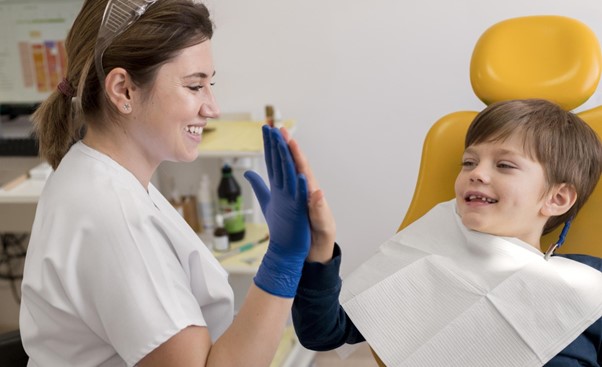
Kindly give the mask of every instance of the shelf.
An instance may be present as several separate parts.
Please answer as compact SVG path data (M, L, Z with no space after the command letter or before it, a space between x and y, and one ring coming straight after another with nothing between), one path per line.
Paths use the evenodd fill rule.
M30 232L32 227L38 200L46 180L34 179L27 173L41 164L41 159L37 157L23 159L14 157L10 158L4 157L0 159L0 175L8 179L0 188L0 233L5 232L23 233Z
M206 157L235 158L238 157L256 157L262 155L263 149L262 126L266 123L263 121L221 121L210 121L207 126L203 131L202 140L199 146L199 157ZM294 120L285 120L281 124L289 130L293 130L295 125Z
M39 180L29 179L25 173L23 176L17 178L14 183L14 187L7 189L4 187L0 187L0 203L32 204L37 205L40 194L45 184L46 180ZM9 182L6 186L11 186L13 182Z
M232 274L241 274L254 275L256 272L267 249L268 240L246 251L232 255L220 261L225 270ZM266 236L268 232L267 224L255 223L246 223L245 237L242 241L231 242L231 251L235 251L242 246L251 243L258 241ZM224 256L227 252L212 251L216 257Z

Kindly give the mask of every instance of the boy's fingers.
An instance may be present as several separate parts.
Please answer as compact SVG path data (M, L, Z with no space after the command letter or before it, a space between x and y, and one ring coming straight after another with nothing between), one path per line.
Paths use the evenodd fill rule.
M288 145L294 161L296 166L297 172L304 174L307 180L308 188L310 193L318 189L319 186L315 177L312 171L307 159L296 141L291 136L289 131L283 126L280 130L281 134L285 141Z
M325 196L322 190L318 188L318 190L313 191L310 196L309 203L310 207L315 207L319 205L324 204L320 201L325 200Z
M299 173L303 173L306 177L308 182L308 189L310 193L318 189L318 185L317 181L305 156L297 143L293 138L289 142L289 147Z
M290 134L286 128L285 127L281 127L283 128L280 128L281 133L287 143L288 143L291 138Z
M321 231L328 231L334 233L335 224L333 216L326 199L325 195L321 189L318 189L310 194L309 203L309 212L312 230L320 232Z

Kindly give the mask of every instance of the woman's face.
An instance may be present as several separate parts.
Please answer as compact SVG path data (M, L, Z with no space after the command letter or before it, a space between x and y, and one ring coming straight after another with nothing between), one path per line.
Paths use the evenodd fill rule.
M145 100L138 94L138 100L133 100L133 119L128 132L141 152L151 165L157 165L163 161L192 161L198 157L198 146L201 140L203 128L207 125L207 118L214 118L219 116L219 110L212 91L212 79L215 73L211 49L211 41L207 41L184 49L176 58L160 67L157 73L156 80Z

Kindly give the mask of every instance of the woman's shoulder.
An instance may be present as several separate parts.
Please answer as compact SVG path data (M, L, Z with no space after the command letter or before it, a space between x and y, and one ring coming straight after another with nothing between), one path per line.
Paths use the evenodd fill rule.
M84 155L72 155L64 158L58 168L49 178L44 188L38 204L39 210L42 214L48 214L53 217L67 216L72 219L72 224L93 222L100 224L106 222L120 221L137 222L141 220L137 214L147 211L151 204L147 202L149 197L140 183L127 172L117 169L112 165L93 158L89 158Z
M113 202L118 202L127 196L142 196L146 194L145 190L133 174L108 157L86 146L81 141L73 145L56 170L48 180L44 190L50 193L44 196L58 197L72 203L77 202L101 204L105 206Z
M560 254L556 256L561 256L581 263L592 267L600 271L602 271L602 258L597 257L589 255L581 254Z

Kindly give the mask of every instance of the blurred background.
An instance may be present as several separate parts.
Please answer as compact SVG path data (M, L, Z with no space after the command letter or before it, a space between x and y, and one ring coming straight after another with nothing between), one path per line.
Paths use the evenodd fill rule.
M479 36L494 23L512 17L541 14L565 15L584 21L602 40L602 2L595 0L508 0L504 1L476 0L441 1L356 0L302 1L258 0L206 0L217 25L213 43L217 73L215 91L223 112L246 111L258 120L264 117L264 105L272 104L280 110L282 117L297 120L295 136L306 152L337 219L338 240L344 251L342 271L345 275L374 252L379 245L395 233L411 200L417 175L423 140L430 126L446 113L463 110L481 110L485 105L473 95L469 77L469 64L472 51ZM601 104L597 92L582 108Z

